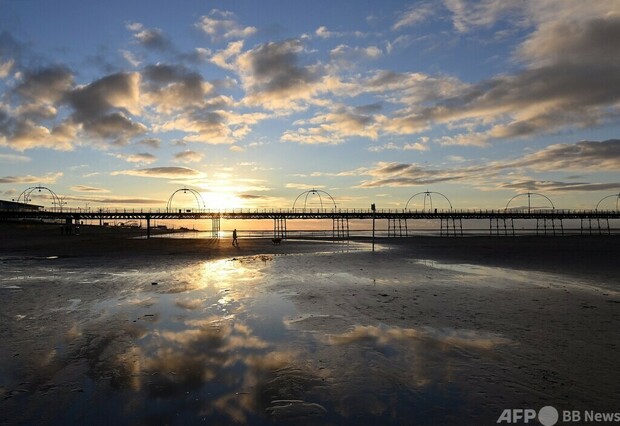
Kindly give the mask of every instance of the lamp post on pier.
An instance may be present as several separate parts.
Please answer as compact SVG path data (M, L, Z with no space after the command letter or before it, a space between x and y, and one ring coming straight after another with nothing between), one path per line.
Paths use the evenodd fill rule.
M375 248L375 217L376 207L374 203L372 205L371 203L372 217L372 251L374 254Z

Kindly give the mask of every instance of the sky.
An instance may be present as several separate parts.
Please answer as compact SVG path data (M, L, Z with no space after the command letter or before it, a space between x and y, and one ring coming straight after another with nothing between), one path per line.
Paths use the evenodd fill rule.
M192 193L176 190L188 187L202 194L206 209L255 208L290 208L300 194L315 189L332 195L338 208L368 208L372 202L382 209L423 208L425 191L435 193L435 206L447 209L447 197L455 209L501 209L517 194L534 193L533 203L548 206L547 196L557 208L590 209L603 198L620 192L620 3L616 1L551 0L333 1L209 1L203 0L86 2L82 1L0 0L0 199L17 199L25 189L40 186L53 190L69 208L165 208L172 194L174 206L197 206ZM35 204L51 205L45 190L30 197ZM320 208L322 200L311 192L305 207ZM601 207L615 207L617 199L609 196ZM518 196L513 205L527 203L526 196Z

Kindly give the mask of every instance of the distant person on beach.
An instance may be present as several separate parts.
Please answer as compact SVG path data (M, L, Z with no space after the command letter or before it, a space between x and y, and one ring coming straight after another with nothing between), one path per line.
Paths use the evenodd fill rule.
M233 246L238 246L237 234L237 230L235 229L234 228L232 235L233 240L232 243Z

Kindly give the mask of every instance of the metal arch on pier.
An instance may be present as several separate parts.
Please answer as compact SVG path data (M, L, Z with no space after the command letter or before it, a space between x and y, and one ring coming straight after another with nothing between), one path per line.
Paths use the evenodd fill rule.
M426 198L428 197L430 205L430 209L432 210L433 209L432 204L432 195L430 194L436 194L441 196L447 201L452 211L453 207L448 197L443 194L439 192L429 191L424 191L422 192L417 193L410 197L405 206L405 210L407 210L408 206L412 199L419 195L424 194L423 211L425 211L426 207Z
M306 214L308 196L312 194L317 195L319 199L320 207L319 212L323 212L332 215L333 226L332 227L332 237L334 240L339 239L348 239L349 235L349 227L348 216L337 215L337 206L333 197L328 192L314 188L311 190L305 191L298 195L294 201L292 211L296 213L296 204L301 197L304 197L304 202L303 209L300 209L302 214ZM284 231L284 239L286 236L286 218L277 219L282 222L277 222L274 218L274 235L278 234L283 227ZM322 194L331 201L333 208L330 213L326 212L326 211L321 194ZM310 209L310 213L312 213L312 209Z
M550 205L551 203L552 210L555 210L555 207L551 199L543 194L539 193L527 192L529 193L526 193L518 194L512 197L507 203L504 209L505 211L508 210L508 207L510 203L511 202L516 198L523 196L527 196L528 198L528 213L532 212L531 211L531 196L534 195L542 197L549 201Z
M558 222L557 227L557 231L564 235L564 227L562 217L550 216L552 217L542 217L536 218L536 234L542 233L546 234L551 231L553 235L556 235L556 221ZM516 198L523 196L527 196L528 200L528 214L531 214L531 196L533 195L545 198L551 205L553 211L555 211L555 207L551 199L545 195L540 193L527 192L527 193L518 194L512 197L507 203L504 211L507 211L510 202ZM510 218L511 224L512 235L515 235L514 226L514 219ZM507 231L506 218L503 218L505 235L507 235ZM497 231L499 235L499 221L496 221Z
M305 195L304 200L304 204L303 211L307 210L306 209L308 196L311 194L316 194L319 198L320 203L321 207L321 210L324 210L323 203L323 199L320 194L326 195L331 201L333 205L333 209L335 212L336 208L336 203L334 199L330 194L325 191L314 189L305 191L298 195L294 202L292 208L295 212L295 207L297 202L301 197Z
M199 192L195 190L190 188L185 187L175 190L171 195L168 200L167 204L166 211L170 211L172 206L172 202L174 197L177 193L182 191L184 193L190 192L194 197L198 205L198 209L206 209L206 205L203 198Z
M187 193L187 192L191 193L194 197L198 206L198 211L206 209L206 205L203 198L199 192L190 188L185 187L178 189L172 193L168 200L166 208L166 212L171 212L172 208L172 202L175 195L180 192ZM220 227L221 229L220 220L221 220L219 216L212 216L211 219L212 227L211 234L212 232L212 237L216 239L220 237ZM150 232L150 221L151 217L147 215L147 226Z
M38 190L40 192L44 190L50 193L52 197L52 205L56 205L60 208L62 208L62 203L60 197L53 191L49 188L40 185L35 187L30 187L23 191L18 197L17 202L28 203L30 200L30 196L34 191Z
M609 198L616 197L616 209L617 211L620 210L619 207L620 197L620 193L616 194L609 195L603 198L596 204L595 211L598 211L599 205L605 200Z
M447 196L439 192L431 191L426 191L418 192L409 198L404 208L403 212L407 212L411 201L416 197L423 194L423 200L422 213L426 212L427 197L429 201L429 212L433 212L437 213L437 209L433 210L432 198L432 194L438 195L444 198L447 202L451 212L453 209L451 202ZM409 234L407 218L394 217L388 219L388 236L390 232L393 228L392 236L408 236ZM457 224L457 219L452 216L446 217L440 216L441 232L443 236L444 221L445 219L446 231L447 236L449 233L449 221L452 220L453 232L455 236L457 232L456 228ZM458 218L458 222L461 235L462 233L462 221ZM404 226L404 235L403 232L403 224Z

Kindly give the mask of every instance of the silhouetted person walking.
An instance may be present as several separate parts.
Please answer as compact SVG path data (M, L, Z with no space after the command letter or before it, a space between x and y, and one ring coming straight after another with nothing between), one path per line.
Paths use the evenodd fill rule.
M232 235L233 240L232 243L233 246L238 246L237 234L237 230L235 229L234 228Z

